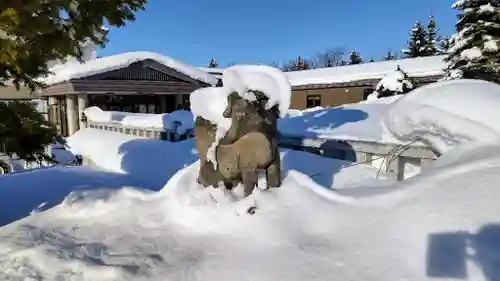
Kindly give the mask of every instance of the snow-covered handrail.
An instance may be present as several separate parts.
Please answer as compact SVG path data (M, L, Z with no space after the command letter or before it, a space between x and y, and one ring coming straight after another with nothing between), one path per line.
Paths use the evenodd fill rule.
M424 168L431 164L438 156L432 149L426 146L418 144L412 144L405 149L400 151L401 145L370 141L356 140L338 140L315 138L307 138L279 136L279 146L296 150L306 151L327 157L355 162L369 162L378 158L386 158L386 163L390 163L386 170L386 174L390 177L399 180L405 179L404 166L408 163L419 165ZM89 121L86 127L109 131L153 139L171 141L178 141L196 137L191 129L184 135L180 135L176 134L172 131L156 128L143 128L124 126L114 123L102 123Z
M358 163L370 163L378 158L389 164L386 168L386 175L399 181L405 180L405 165L412 164L425 168L431 164L439 155L429 147L413 143L402 149L402 145L360 140L343 140L312 138L288 137L283 135L279 137L279 146L292 149L306 151L327 157L337 159L346 160Z
M96 122L88 120L86 124L86 128L92 128L101 130L117 132L129 135L153 139L171 141L179 141L194 137L193 136L192 130L188 130L186 134L178 134L176 129L170 130L158 128L145 128L129 126L125 126L117 123L105 122Z

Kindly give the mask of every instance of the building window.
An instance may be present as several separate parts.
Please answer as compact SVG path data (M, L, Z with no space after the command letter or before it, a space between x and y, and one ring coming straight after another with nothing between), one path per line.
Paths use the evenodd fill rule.
M310 95L308 96L307 97L306 104L307 108L311 108L319 106L321 106L321 96L319 95Z
M363 100L367 100L368 96L372 93L373 93L374 90L371 88L365 88L364 91L363 96Z

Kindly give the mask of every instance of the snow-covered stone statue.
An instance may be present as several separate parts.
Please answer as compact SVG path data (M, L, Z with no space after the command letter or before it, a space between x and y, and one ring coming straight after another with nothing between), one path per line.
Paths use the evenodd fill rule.
M204 186L212 186L217 187L221 182L228 190L242 182L246 196L252 193L257 184L258 170L264 170L266 174L267 187L279 187L281 183L280 158L277 137L277 119L286 114L290 103L291 88L288 81L282 72L274 68L266 66L234 66L225 70L223 77L224 87L199 89L190 95L191 109L195 116L195 123L196 147L200 155L200 168L197 182Z
M381 98L403 94L405 94L413 89L413 85L408 79L408 75L398 66L396 70L384 76L379 82L375 88L374 92L368 96L368 100L373 100Z

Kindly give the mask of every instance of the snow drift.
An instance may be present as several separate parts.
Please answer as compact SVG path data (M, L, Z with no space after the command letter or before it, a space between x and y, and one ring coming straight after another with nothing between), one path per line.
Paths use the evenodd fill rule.
M418 138L432 146L439 152L443 153L460 144L479 141L489 141L498 139L500 135L500 126L498 122L500 115L500 86L490 82L475 80L453 80L430 84L416 89L396 101L383 116L383 124L393 136L401 141L411 141Z
M221 190L201 189L195 185L196 163L174 175L161 193L151 194L133 188L74 193L56 207L4 227L0 231L0 279L20 279L30 275L41 279L124 280L282 280L296 281L311 280L434 280L438 278L469 280L495 280L499 275L500 226L498 197L500 192L495 183L499 181L500 146L476 147L457 149L438 159L436 167L394 187L386 187L383 193L367 196L372 188L358 189L356 197L340 195L334 189L318 193L303 174L289 171L281 188L257 192L246 200L235 201ZM246 214L245 210L252 205L259 207L253 216Z
M67 139L67 144L71 153L84 156L94 164L94 168L98 168L121 174L127 174L148 184L157 186L157 188L162 187L175 172L192 163L198 158L197 152L194 148L194 139L172 143L158 140L144 139L139 137L122 134L114 132L98 130L98 129L87 128L78 131Z
M379 121L396 138L403 140L421 137L445 152L430 168L406 181L397 183L374 180L375 169L367 165L346 167L348 163L296 151L282 150L284 180L281 189L259 190L243 200L235 200L234 195L221 189L202 188L196 183L197 161L174 172L161 192L153 193L130 187L73 192L58 206L0 228L0 280L32 279L130 280L258 280L262 281L345 280L361 281L414 280L497 280L500 275L500 207L498 203L500 174L500 147L497 140L498 128L495 124L499 99L498 86L485 82L464 80L438 83L420 88L403 97L391 101L364 103L357 106L385 106L388 110ZM177 144L140 139L142 145L131 145L138 140L117 133L86 129L71 136L69 145L106 168L126 171L129 176L143 175L141 179L161 176L161 168L145 177L146 168L168 165L192 153L192 140ZM133 166L123 166L122 157L131 156ZM258 207L253 216L245 212L252 206ZM150 156L162 154L161 159ZM304 114L321 114L317 111Z
M273 67L262 65L236 65L225 69L223 73L223 81L224 87L228 89L229 93L236 92L243 98L254 101L255 97L250 91L259 91L265 94L269 99L265 109L269 109L275 105L278 105L281 117L287 116L286 115L291 103L291 85L287 78L283 72Z
M281 135L288 137L315 138L326 139L354 140L371 141L398 144L402 142L392 136L381 123L380 120L391 106L400 96L395 96L380 99L330 108L321 109L306 110L296 113L296 117L289 117L278 119L278 129Z

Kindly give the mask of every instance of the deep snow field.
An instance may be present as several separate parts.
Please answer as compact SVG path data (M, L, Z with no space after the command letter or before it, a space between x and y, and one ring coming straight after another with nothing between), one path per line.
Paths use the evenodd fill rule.
M278 189L256 191L246 199L238 199L238 190L230 194L221 189L202 188L195 183L198 161L193 139L175 143L143 139L94 129L84 129L69 138L68 145L73 153L83 155L93 161L96 167L50 168L0 177L0 241L0 280L218 280L375 280L500 280L500 188L500 151L497 109L500 105L500 87L486 82L464 80L437 83L419 88L402 97L301 113L280 121L282 127L285 122L310 123L296 129L327 137L354 136L369 124L378 126L363 137L402 143L418 138L443 154L430 168L401 183L377 176L377 168L367 164L351 166L349 162L325 158L304 152L283 149L281 153L284 182ZM342 110L354 109L364 112L363 119L342 123ZM246 213L251 205L257 208L254 215ZM329 124L325 116L332 113Z

